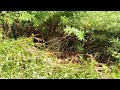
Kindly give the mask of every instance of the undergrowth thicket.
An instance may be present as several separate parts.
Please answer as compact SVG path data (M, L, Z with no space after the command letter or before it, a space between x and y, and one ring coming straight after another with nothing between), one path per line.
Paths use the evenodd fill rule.
M2 11L0 14L0 20L1 28L0 41L1 39L0 45L1 71L1 78L119 78L119 74L120 52L120 32L119 28L120 18L119 20L120 12L118 11ZM13 40L16 39L18 40Z

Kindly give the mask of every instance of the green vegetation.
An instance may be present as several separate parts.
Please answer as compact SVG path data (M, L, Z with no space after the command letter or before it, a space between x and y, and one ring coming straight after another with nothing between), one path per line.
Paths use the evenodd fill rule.
M50 79L85 79L83 78L90 79L113 79L120 78L120 32L119 28L120 20L119 15L120 17L120 11L14 11L16 12L10 11L4 11L0 13L0 43L0 78L27 78ZM18 40L14 40L15 37ZM15 33L14 29L15 27Z

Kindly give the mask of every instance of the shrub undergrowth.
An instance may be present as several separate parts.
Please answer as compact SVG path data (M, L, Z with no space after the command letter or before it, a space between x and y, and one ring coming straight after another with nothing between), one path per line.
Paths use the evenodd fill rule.
M119 20L120 12L118 11L3 11L0 14L0 22L1 26L0 27L1 31L0 38L0 58L1 62L0 71L1 72L0 76L3 78L99 78L97 77L104 78L119 78L119 70L117 66L120 62L120 37L119 26L120 18ZM75 57L78 53L82 59L87 61L82 62L88 64L84 64L75 66L71 63L67 64L68 66L55 63L56 59L60 59L53 56L49 57L49 56L44 49L48 49L62 53L59 57L63 57L67 56L67 58L71 56ZM97 66L92 61L88 63L89 60L86 59L91 58L89 59L94 58L96 63L105 63L99 73L93 69ZM33 37L38 39L37 41L40 49L33 47L38 44L33 43ZM14 25L15 29L17 40L11 39L16 37L14 33L13 28L10 27ZM45 43L43 48L41 49L40 43ZM75 69L73 67L80 68L83 66L82 72L80 69ZM110 67L113 62L116 66ZM33 36L31 39L31 34ZM53 63L52 65L49 61ZM69 69L72 67L73 69Z

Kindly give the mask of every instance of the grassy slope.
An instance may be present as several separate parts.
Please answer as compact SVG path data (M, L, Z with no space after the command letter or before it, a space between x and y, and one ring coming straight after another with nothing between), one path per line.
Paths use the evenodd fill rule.
M75 64L70 62L66 64L59 62L63 60L60 60L56 59L56 57L50 52L44 50L40 50L34 47L34 44L31 39L27 38L19 38L17 41L8 39L4 40L0 39L0 78L36 78L58 79L78 79L91 78L95 79L102 78L120 78L120 74L117 67L116 66L112 66L109 68L105 65L100 69L103 71L99 72L95 70L99 68L96 67L97 62L93 61L92 61L89 59L86 61L79 59L82 62L79 64Z

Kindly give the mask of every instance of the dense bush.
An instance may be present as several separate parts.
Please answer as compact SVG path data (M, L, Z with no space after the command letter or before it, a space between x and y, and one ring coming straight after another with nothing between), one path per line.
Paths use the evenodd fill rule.
M78 53L91 54L94 56L94 57L102 62L105 61L105 62L108 61L109 57L112 60L119 60L120 54L119 56L120 50L119 46L120 42L119 40L120 38L119 33L120 33L119 29L120 25L120 20L119 15L120 17L120 12L118 11L14 11L16 12L10 11L5 11L1 13L0 22L0 23L5 25L5 23L12 25L14 21L14 23L16 26L18 34L17 35L19 36L24 34L25 36L25 33L29 36L36 30L40 31L42 33L43 37L46 37L47 38L46 42L50 40L48 40L51 36L58 37L66 37L66 38L61 40L61 46L64 46L64 48L73 48L74 46L74 51L81 51ZM54 43L57 41L53 42Z

